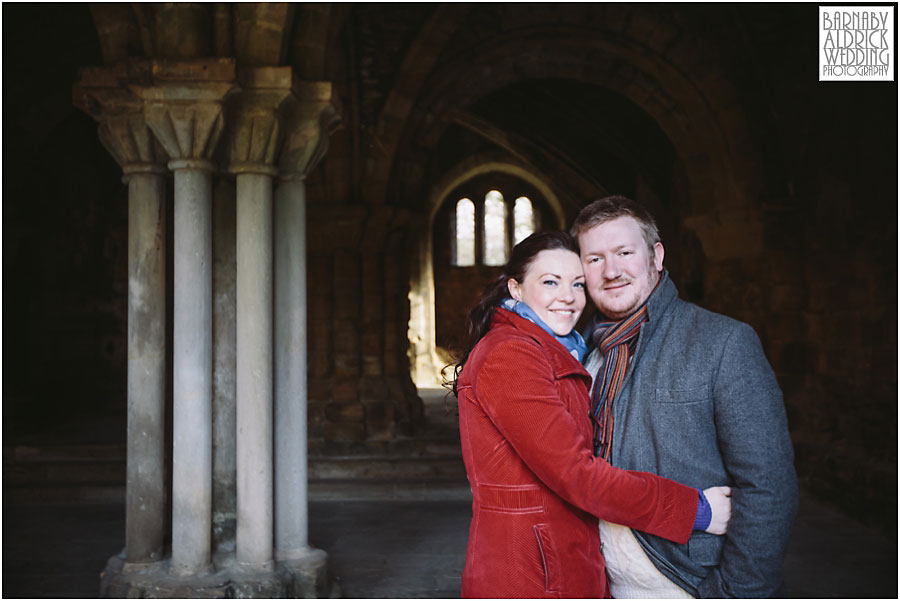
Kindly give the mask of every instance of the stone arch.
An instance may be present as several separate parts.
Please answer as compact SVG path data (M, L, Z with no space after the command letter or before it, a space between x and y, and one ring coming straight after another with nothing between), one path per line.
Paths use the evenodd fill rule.
M457 165L442 176L429 190L425 206L427 216L411 267L409 340L410 345L411 377L416 385L422 387L433 387L441 384L440 373L447 361L436 353L435 326L435 293L433 263L433 233L434 221L439 209L453 191L468 181L489 173L503 173L521 179L536 188L543 196L553 213L554 227L565 228L565 214L559 198L552 185L543 174L536 173L527 166L517 161L489 154L470 157Z
M740 248L746 257L761 250L762 236L758 200L767 180L750 127L746 108L742 106L735 88L710 45L656 14L637 7L616 6L563 11L552 23L525 22L516 27L498 30L477 41L463 35L468 29L466 21L436 63L406 124L394 155L380 156L375 171L390 169L392 174L385 196L398 203L416 203L428 186L421 163L454 120L453 113L492 92L517 81L552 77L567 78L613 90L635 104L659 125L677 153L677 167L682 173L685 192L681 208L686 226L699 234L706 256L722 257ZM521 48L525 39L535 52L524 53L512 51ZM744 241L739 245L722 243L736 235ZM741 223L741 228L722 228L723 222Z
M440 71L447 75L429 82L427 96L421 100L429 109L416 114L428 113L430 121L411 136L411 146L431 146L450 121L454 107L469 105L482 96L517 81L552 77L567 78L601 86L620 93L642 109L657 122L678 153L692 187L694 204L699 209L715 205L717 200L733 199L730 204L745 204L753 192L741 193L740 186L747 183L752 189L758 177L747 158L734 159L734 146L747 144L750 136L738 106L716 109L709 101L703 88L663 55L625 40L598 39L593 31L573 30L566 38L547 41L544 50L550 57L558 57L561 61L523 62L511 49L521 44L519 37L493 40L488 48L473 49L472 53L493 66L489 71L470 73L470 83L461 90L457 84L462 74L455 69L465 70L473 57L463 56L458 58L459 67L447 66ZM575 55L574 48L590 47L594 51L565 63ZM698 135L697 129L702 124L713 125L712 134ZM598 53L607 56L607 61L597 60ZM540 36L542 31L528 31L529 35ZM713 181L708 181L711 173L715 174ZM734 193L723 194L731 188Z
M391 170L404 127L418 96L443 48L449 41L470 10L466 4L440 4L420 30L418 35L411 45L399 67L397 77L392 88L386 98L373 132L378 139L378 146L382 160L374 162L368 182L371 191L366 190L366 200L375 204L385 203Z

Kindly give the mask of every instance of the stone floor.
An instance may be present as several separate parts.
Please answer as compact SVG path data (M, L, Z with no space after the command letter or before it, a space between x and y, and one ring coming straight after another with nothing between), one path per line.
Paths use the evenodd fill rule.
M310 542L328 552L330 568L345 598L448 598L457 597L469 517L468 501L319 501L310 503ZM3 505L3 547L2 598L92 598L98 595L100 573L107 559L121 550L124 530L124 506L120 504ZM897 598L897 544L879 533L859 525L803 495L785 564L786 596L794 598Z
M470 516L470 502L464 475L451 481L419 483L420 490L406 482L404 486L387 487L370 484L364 494L347 494L347 489L332 486L331 494L314 494L309 506L311 545L327 551L333 579L347 598L457 598ZM84 495L57 503L33 502L48 496L23 496L8 481L4 464L2 575L0 594L2 598L95 598L99 593L100 574L108 558L123 550L125 520L122 490L114 489L108 494ZM898 598L897 533L886 534L861 525L805 495L801 494L799 511L785 562L785 595L792 598ZM445 437L456 430L455 418L440 390L423 391L430 437ZM122 442L115 438L104 439L122 431L121 424L94 423L91 427L51 433L54 443ZM48 437L43 436L21 442L38 445ZM366 498L379 500L345 500L349 498Z

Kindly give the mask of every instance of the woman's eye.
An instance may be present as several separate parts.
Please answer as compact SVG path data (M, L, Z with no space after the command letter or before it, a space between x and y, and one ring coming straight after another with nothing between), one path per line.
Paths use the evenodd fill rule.
M554 286L558 283L554 280L546 280L543 282L545 285L549 285Z
M574 284L574 288L583 290L586 287L584 282L577 282Z

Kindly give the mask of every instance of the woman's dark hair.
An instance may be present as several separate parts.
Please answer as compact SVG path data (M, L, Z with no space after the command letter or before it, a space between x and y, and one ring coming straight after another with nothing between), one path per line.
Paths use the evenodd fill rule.
M516 245L512 250L510 258L500 275L486 287L478 302L470 309L466 323L466 344L458 362L453 366L452 389L456 394L458 378L473 348L489 330L494 311L501 300L509 296L508 280L512 278L521 283L529 267L539 253L546 250L568 250L578 255L579 249L575 238L565 231L549 230L532 234Z

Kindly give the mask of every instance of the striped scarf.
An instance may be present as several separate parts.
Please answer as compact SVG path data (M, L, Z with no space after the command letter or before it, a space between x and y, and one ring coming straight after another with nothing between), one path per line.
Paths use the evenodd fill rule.
M614 400L625 377L629 360L633 352L641 324L648 320L646 302L640 309L622 321L596 321L591 338L604 359L594 384L591 401L591 414L594 432L594 454L609 462L614 418L612 409Z

